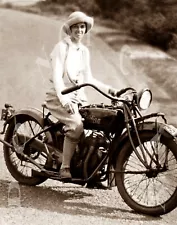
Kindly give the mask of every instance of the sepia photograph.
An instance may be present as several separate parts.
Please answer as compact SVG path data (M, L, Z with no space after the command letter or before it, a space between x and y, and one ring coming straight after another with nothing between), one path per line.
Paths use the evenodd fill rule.
M0 0L0 145L0 225L129 225L173 225L177 224L177 90L177 0Z

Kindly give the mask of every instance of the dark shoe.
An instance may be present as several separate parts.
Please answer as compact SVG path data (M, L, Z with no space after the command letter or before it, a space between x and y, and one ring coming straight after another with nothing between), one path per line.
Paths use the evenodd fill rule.
M70 168L62 168L61 170L60 168L59 175L60 179L63 180L70 180L72 177L70 172Z
M93 189L100 189L104 190L111 189L109 187L104 185L100 182L91 182L87 183L87 184L86 188Z

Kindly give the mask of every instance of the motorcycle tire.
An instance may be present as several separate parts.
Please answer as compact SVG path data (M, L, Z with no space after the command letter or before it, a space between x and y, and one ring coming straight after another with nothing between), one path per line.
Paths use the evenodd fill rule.
M33 176L32 173L28 176L22 173L23 172L18 170L18 166L16 165L15 164L11 157L14 153L14 157L16 157L19 161L20 164L24 160L23 157L14 151L6 145L4 145L3 148L5 162L8 169L11 175L21 184L32 186L38 185L46 181L47 179L46 177L38 176ZM42 128L42 125L32 117L25 115L20 115L16 117L16 121L14 123L14 120L10 123L6 131L4 140L7 142L12 144L12 140L14 132L16 128L16 124L23 124L26 122L33 122L37 126L41 128Z
M156 133L144 131L145 132L140 133L140 138L143 147L146 147L145 156L149 165L155 169L150 172L151 171L142 172L146 170L146 169L140 161L134 151L129 141L123 147L118 156L116 164L116 171L115 178L117 187L120 194L123 199L128 206L134 210L139 213L148 215L153 216L159 216L168 213L177 207L177 175L175 177L175 172L177 173L177 144L172 138L170 139L162 135L155 142ZM135 140L134 143L137 150L143 158L142 152L137 140ZM160 171L156 170L157 165L154 160L155 156L158 161L159 165L161 165L164 171ZM136 173L141 170L141 173ZM158 147L155 150L155 146ZM152 153L156 151L156 154ZM133 172L132 174L129 172Z

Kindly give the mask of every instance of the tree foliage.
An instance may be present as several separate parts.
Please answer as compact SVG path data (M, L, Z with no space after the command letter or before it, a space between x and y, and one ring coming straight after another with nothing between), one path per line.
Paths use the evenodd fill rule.
M177 0L91 0L87 1L83 0L75 0L73 3L73 0L46 0L46 2L53 4L67 5L72 10L81 10L87 13L92 16L101 15L102 17L111 19L122 25L122 27L129 31L136 37L151 44L155 45L165 50L172 47L176 47L177 43L176 39L177 35Z

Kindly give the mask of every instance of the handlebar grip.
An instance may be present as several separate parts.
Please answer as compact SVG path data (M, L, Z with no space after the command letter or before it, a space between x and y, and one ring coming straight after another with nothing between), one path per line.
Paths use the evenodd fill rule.
M122 89L116 93L117 98L118 97L123 94L129 90L135 91L134 90L134 88L128 87L129 88Z
M12 106L12 105L7 103L5 103L4 107L7 108L13 107Z
M75 85L75 86L68 88L62 91L61 94L64 94L62 95L67 94L74 91L78 90L80 88L79 85Z
M118 92L117 90L116 97L118 97L127 91L127 87L126 89L122 89L119 91Z

